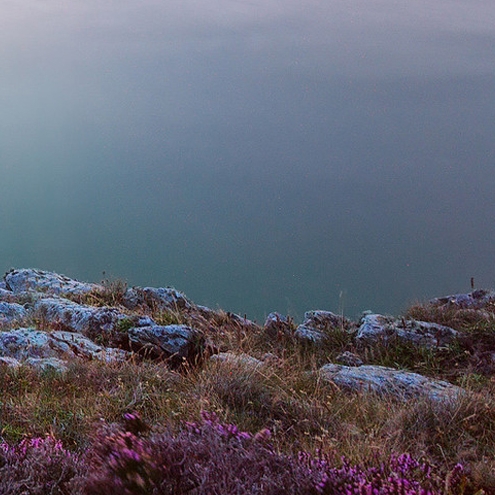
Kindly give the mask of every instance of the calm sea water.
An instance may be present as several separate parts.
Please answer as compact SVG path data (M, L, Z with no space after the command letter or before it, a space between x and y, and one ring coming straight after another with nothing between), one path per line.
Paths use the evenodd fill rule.
M119 277L131 285L176 286L197 303L238 312L260 320L273 309L300 318L307 309L326 309L354 316L365 309L397 314L413 301L470 289L471 276L478 288L495 286L495 2L488 0L282 0L195 0L19 1L0 0L0 268L38 267L85 280Z

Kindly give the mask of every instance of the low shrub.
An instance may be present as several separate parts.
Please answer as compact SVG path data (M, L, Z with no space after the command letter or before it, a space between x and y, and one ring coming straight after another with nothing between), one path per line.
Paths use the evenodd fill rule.
M136 414L127 415L124 429L108 426L98 433L94 447L88 458L90 476L83 481L82 492L87 495L100 495L117 491L124 495L139 494L194 494L198 495L223 494L262 494L273 495L295 493L303 495L333 494L358 495L374 494L379 495L466 495L467 477L462 466L457 464L447 477L435 473L428 463L419 461L406 454L390 457L389 462L374 466L352 465L343 458L339 463L327 455L314 455L304 452L295 457L277 452L270 442L270 431L263 430L256 434L240 431L235 425L221 423L215 415L203 412L201 422L187 422L176 434L170 430L147 435L145 426Z
M47 494L60 495L68 495L73 493L71 485L73 480L84 475L85 471L84 465L77 455L71 453L63 448L62 443L51 436L40 438L25 439L14 445L0 443L0 494L5 495L43 495Z

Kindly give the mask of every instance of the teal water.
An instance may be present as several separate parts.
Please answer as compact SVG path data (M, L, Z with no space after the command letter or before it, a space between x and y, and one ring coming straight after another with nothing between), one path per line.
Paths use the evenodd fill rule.
M175 286L197 303L237 312L259 320L273 309L300 318L307 309L329 309L353 316L366 309L395 314L414 301L469 289L472 276L477 287L494 286L495 134L495 4L485 1L392 1L262 1L165 2L127 0L100 2L89 0L62 4L56 1L0 2L0 268L38 267L85 280L118 277L132 285Z

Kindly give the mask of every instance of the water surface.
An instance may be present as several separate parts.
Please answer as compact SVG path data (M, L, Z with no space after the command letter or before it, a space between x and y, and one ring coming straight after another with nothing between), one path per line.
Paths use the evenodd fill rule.
M413 301L470 289L471 276L478 288L494 286L495 130L495 3L481 0L409 1L382 0L144 1L131 0L23 1L0 0L0 267L38 267L97 282L104 276L124 278L131 285L175 286L196 302L237 312L260 320L273 309L300 318L307 309L329 309L353 316L366 309L396 314Z

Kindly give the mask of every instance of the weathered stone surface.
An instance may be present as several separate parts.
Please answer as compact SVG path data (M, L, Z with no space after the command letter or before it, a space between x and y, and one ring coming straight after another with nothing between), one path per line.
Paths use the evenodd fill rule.
M396 319L392 317L375 314L365 314L362 319L356 338L357 341L365 342L371 344L379 342L385 342L394 339L398 339L418 345L429 347L435 347L444 346L450 343L459 334L454 329L434 323L412 320Z
M179 362L183 359L188 359L198 352L198 343L200 336L196 330L185 325L168 325L164 326L156 325L137 327L128 329L128 338L131 345L132 349L147 356L168 359Z
M85 359L96 359L102 361L109 362L123 361L129 358L131 354L125 350L114 348L108 348L100 346L95 343L81 334L67 331L54 331L49 334L51 340L50 345L55 349L59 350L65 355L72 357L81 357Z
M264 324L264 331L270 336L275 338L276 337L283 335L287 336L292 334L292 323L290 318L286 316L280 314L276 312L271 312L267 317Z
M171 288L134 287L127 290L125 294L123 303L125 307L132 310L145 305L156 311L179 312L183 312L192 309L194 305L187 299L185 295L175 289Z
M8 290L5 287L5 283L4 285L3 283L4 287L0 287L0 301L5 302L16 302L16 297L12 291Z
M34 312L39 321L50 329L61 329L82 334L92 339L111 334L118 334L119 326L119 322L130 320L128 316L120 312L116 308L102 307L96 307L80 304L61 298L46 298L40 300L35 303Z
M85 283L74 280L68 277L51 272L33 269L20 269L7 272L4 277L6 288L16 294L27 292L40 292L47 295L80 295L88 293L95 289L102 289L102 285Z
M17 359L10 357L4 356L0 356L0 366L5 366L9 368L17 368L21 366L21 364Z
M78 358L89 359L96 359L108 362L122 361L129 357L129 353L119 349L101 347L82 335L75 333L64 331L46 332L30 328L21 328L9 331L0 332L0 356L15 359L19 361L25 361L29 358L55 358L63 360Z
M435 298L429 301L431 305L439 307L443 306L461 309L484 309L488 305L495 304L495 291L482 289L478 289L470 293L461 294L457 294Z
M295 336L301 340L314 343L318 343L323 341L329 337L329 333L333 330L342 330L350 332L354 331L355 325L351 321L344 317L328 311L318 310L306 312L304 320L301 325L298 326L295 332Z
M299 325L294 333L295 337L304 342L313 343L317 344L322 342L328 337L324 333L317 329L313 327L307 326L303 324Z
M317 329L323 332L336 329L348 329L353 327L353 323L348 319L341 315L338 315L330 311L316 310L311 311L307 311L304 316L303 325Z
M389 395L402 400L424 397L434 401L447 401L454 400L466 392L461 388L444 381L430 379L418 374L380 366L365 365L356 367L352 367L335 364L326 364L319 371L323 378L332 382L343 389L361 392L371 392L381 395Z
M21 305L16 303L4 302L0 302L0 325L9 325L17 322L21 322L27 317L28 313L25 308Z
M224 352L210 356L210 360L221 363L225 363L244 368L247 370L252 371L262 366L264 362L251 356L247 354L243 353L238 354L230 352Z
M58 372L63 372L67 371L68 367L67 361L53 357L48 358L30 358L26 359L25 364L33 367L41 371L52 370Z

